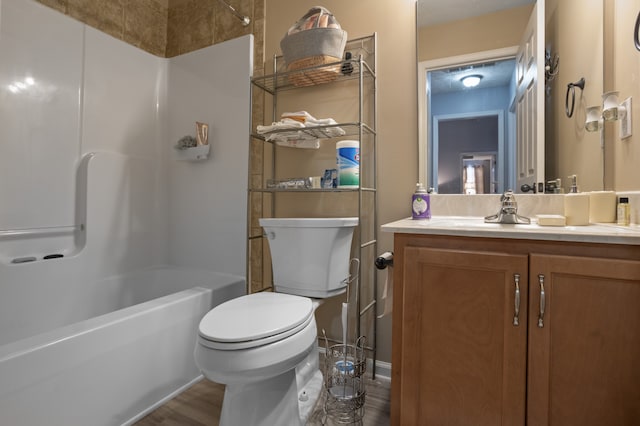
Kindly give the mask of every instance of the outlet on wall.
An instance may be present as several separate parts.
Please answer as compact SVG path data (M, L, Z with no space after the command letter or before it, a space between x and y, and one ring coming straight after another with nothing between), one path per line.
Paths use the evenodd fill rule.
M630 137L632 134L632 97L628 97L621 105L625 108L625 113L624 117L620 121L620 138L623 139Z

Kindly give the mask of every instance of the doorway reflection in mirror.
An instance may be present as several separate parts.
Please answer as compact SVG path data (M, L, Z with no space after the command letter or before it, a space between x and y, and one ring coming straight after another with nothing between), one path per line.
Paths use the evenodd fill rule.
M514 168L506 165L515 162L515 117L512 110L515 84L515 60L511 58L503 58L438 69L427 70L427 113L431 131L429 137L429 185L434 187L440 194L466 194L499 193L512 186L515 179ZM484 174L483 182L475 181L473 185L462 177L466 168L460 164L461 159L466 155L481 152L494 153ZM479 76L479 84L473 87L466 87L463 81L466 76Z

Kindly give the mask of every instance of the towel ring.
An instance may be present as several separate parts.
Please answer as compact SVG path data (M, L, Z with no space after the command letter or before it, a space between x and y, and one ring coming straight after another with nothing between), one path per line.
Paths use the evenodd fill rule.
M565 100L565 112L568 118L570 118L573 116L575 105L575 87L577 87L584 91L585 82L585 78L581 78L578 82L568 84L567 89ZM571 102L571 106L569 109L569 96L570 92L572 97Z
M634 43L637 50L640 51L640 40L639 36L640 24L640 13L639 13L636 19L634 31Z

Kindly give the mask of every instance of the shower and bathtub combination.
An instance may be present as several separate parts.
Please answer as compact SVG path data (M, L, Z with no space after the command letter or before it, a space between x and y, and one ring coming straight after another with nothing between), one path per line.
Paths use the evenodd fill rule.
M194 363L193 354L198 323L211 308L224 301L245 294L245 281L238 277L207 271L182 268L156 267L113 278L100 283L123 295L122 300L112 306L113 311L0 346L0 425L119 425L133 422L164 401L200 379L200 374Z
M64 228L57 233L42 229L0 231L0 296L0 424L16 426L49 425L116 425L131 424L165 401L202 378L192 356L199 322L206 313L217 305L247 293L244 276L191 266L160 265L143 267L143 261L155 258L152 249L153 239L125 233L131 224L114 212L136 210L151 215L152 206L143 207L122 199L123 192L130 196L130 188L120 180L122 170L128 170L134 182L134 168L145 172L144 165L122 155L110 153L87 154L79 165L78 180L81 226ZM25 250L33 245L33 261L14 263L5 253ZM62 256L49 259L38 247L57 243ZM115 218L128 224L124 226L108 223ZM134 247L153 254L136 254Z
M253 36L245 36L169 59L155 57L72 19L33 0L1 0L0 5L0 217L0 425L129 425L202 377L193 357L200 319L216 305L246 293L246 201L250 98L248 82L252 71ZM194 134L196 122L209 123L209 159L183 162L173 147L181 137Z
M143 163L114 153L95 153L84 156L78 167L78 218L83 225L76 227L66 227L57 233L43 229L0 231L0 301L0 425L116 425L132 423L166 400L202 378L193 358L199 320L212 308L223 302L245 294L246 286L244 276L189 266L144 266L156 257L152 249L153 239L127 232L131 225L121 212L137 211L151 216L153 208L122 198L144 199L143 193L133 198L130 185L137 180L135 170L143 176L147 171ZM34 260L14 264L6 252L18 253L31 247ZM48 258L38 247L58 244L62 257ZM114 218L123 223L117 225L110 223ZM135 253L134 247L150 254Z

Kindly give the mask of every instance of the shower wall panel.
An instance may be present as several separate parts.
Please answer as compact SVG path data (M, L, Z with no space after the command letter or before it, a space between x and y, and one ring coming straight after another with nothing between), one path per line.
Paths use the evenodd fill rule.
M75 166L80 154L80 97L82 81L83 43L83 25L61 14L53 14L46 8L32 1L4 0L0 3L0 98L0 198L0 230L72 225L74 217Z

